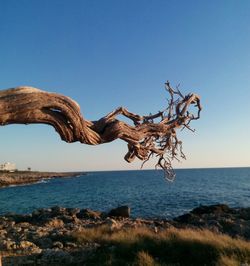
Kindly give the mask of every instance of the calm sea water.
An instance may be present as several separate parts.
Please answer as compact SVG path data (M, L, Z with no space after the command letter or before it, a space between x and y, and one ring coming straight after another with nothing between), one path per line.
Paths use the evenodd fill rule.
M28 213L37 208L48 207L58 205L66 207L70 207L89 208L104 211L125 204L131 206L131 215L134 217L162 217L171 218L182 214L200 205L204 205L220 203L226 203L233 207L250 207L250 168L222 168L220 169L188 169L176 170L177 175L174 182L168 182L164 180L162 171L152 170L128 171L90 172L79 177L59 179L53 179L43 182L35 184L11 187L0 189L0 213L2 214L7 212Z

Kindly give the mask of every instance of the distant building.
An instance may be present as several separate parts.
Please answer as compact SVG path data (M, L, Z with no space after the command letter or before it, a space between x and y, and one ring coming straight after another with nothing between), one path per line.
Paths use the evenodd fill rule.
M6 162L7 163L0 164L0 171L15 171L16 169L16 167L14 163Z

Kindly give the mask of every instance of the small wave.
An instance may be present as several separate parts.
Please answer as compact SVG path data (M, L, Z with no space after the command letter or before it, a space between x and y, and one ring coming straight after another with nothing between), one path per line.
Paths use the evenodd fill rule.
M10 188L17 187L30 186L43 183L49 183L49 181L53 178L46 178L46 180L44 179L42 179L36 182L26 183L17 184L7 185L0 188Z
M13 184L15 185L10 185L4 186L1 188L8 188L20 186L24 185L26 184Z
M46 180L44 179L37 181L39 182L32 183L34 184L47 183L49 183L50 179L53 179L51 178L46 178Z
M78 175L74 176L76 177L80 177L84 175L80 174Z
M38 183L39 182L34 182L32 183L28 183L18 184L14 184L1 187L3 188L7 188L20 187L33 185Z

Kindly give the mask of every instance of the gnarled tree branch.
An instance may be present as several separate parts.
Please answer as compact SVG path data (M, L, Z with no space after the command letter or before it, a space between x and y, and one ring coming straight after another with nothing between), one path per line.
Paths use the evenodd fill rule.
M170 96L167 108L155 114L151 114L147 116L141 116L130 112L124 108L120 107L100 119L96 121L89 121L83 118L81 114L79 105L74 101L68 97L54 93L50 93L31 87L21 87L0 91L0 125L41 123L53 126L63 140L69 143L78 141L85 144L94 145L110 142L120 138L128 143L128 151L124 159L129 162L133 161L136 157L143 161L143 164L147 161L154 155L158 156L157 166L164 169L166 178L171 180L175 177L171 165L171 161L180 157L186 159L182 149L182 142L178 140L176 133L177 128L187 128L192 130L189 125L191 121L200 118L201 105L199 96L195 94L189 94L185 96L178 89L173 89L168 81L165 85L166 90ZM122 115L132 120L133 126L117 119L117 115ZM196 113L191 113L189 109L192 104L196 109Z

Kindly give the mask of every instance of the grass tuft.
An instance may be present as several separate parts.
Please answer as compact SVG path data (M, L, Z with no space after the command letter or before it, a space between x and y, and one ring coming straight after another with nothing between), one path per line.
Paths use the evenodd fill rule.
M84 229L73 234L77 241L82 243L91 242L99 243L101 246L87 262L87 265L146 265L144 266L153 265L204 265L225 265L229 266L238 265L246 265L250 264L250 242L238 239L234 239L228 236L220 234L216 234L210 231L206 230L178 229L173 228L160 231L159 233L155 233L154 231L144 227L138 228L123 229L111 232L109 228L105 226L102 226L90 229Z
M147 252L143 251L139 251L136 256L136 257L135 261L134 266L153 266L157 265L157 264L152 256L150 256Z

